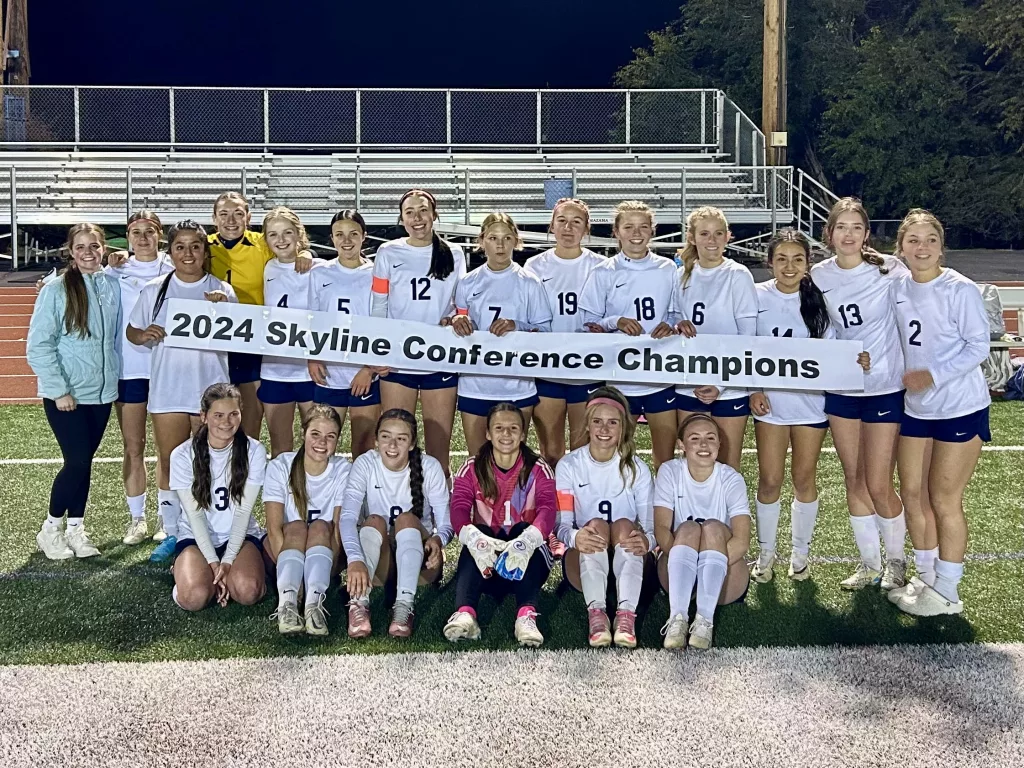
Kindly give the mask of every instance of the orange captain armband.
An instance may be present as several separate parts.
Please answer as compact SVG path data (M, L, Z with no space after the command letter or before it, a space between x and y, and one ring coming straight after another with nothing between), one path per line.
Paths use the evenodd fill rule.
M459 316L468 316L469 312L468 308L466 309L456 307L456 314Z
M558 510L567 512L574 511L574 495L569 491L556 491L556 496L558 504Z
M389 294L389 280L383 277L373 276L372 281L372 292L383 294Z

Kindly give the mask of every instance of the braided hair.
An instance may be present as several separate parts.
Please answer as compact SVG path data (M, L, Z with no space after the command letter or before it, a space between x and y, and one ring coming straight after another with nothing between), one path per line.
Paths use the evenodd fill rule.
M208 431L208 426L204 422L192 440L193 452L193 480L190 492L201 509L210 509L212 502L212 479ZM237 503L241 501L249 472L248 439L240 424L233 437L231 453L229 497ZM241 410L241 395L236 386L226 383L216 383L206 389L201 399L200 410L202 414L207 414L215 402L222 400L235 400Z
M409 426L411 434L411 447L408 455L410 474L410 489L412 504L410 512L418 518L422 519L424 510L424 481L422 463L422 452L418 445L418 430L416 420L413 414L401 408L393 408L382 413L378 420L374 434L378 436L384 422L394 420L401 421Z

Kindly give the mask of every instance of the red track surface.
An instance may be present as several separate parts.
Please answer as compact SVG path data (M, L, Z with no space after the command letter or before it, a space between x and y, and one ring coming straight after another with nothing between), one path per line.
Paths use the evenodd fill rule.
M38 402L35 378L25 359L25 346L30 318L36 294L34 287L0 287L0 404ZM1016 312L1004 312L1007 332L1018 333ZM996 283L1000 285L1011 285L1011 283Z

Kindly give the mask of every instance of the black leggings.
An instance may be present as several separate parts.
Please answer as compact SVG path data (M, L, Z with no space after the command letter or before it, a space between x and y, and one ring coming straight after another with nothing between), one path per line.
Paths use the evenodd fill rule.
M462 546L456 574L456 608L469 607L476 610L481 594L490 594L500 603L509 592L515 596L517 608L528 606L536 608L539 599L540 591L551 571L542 546L533 552L522 581L512 581L495 575L488 579L484 578L467 548ZM486 525L474 524L482 533L504 541L516 538L529 524L522 522L514 526L507 534L502 531L494 531Z
M90 486L92 461L104 434L111 413L111 404L93 405L78 404L73 411L60 411L53 400L44 399L43 404L47 419L60 447L65 464L55 477L51 491L49 507L50 516L56 518L80 518L84 516Z

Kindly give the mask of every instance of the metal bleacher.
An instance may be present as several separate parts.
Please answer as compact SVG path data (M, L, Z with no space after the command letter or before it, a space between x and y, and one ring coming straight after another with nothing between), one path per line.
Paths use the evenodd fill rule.
M394 224L397 200L409 187L426 187L437 196L442 225L474 225L493 209L508 211L524 226L548 224L551 185L589 201L594 223L609 223L615 205L623 199L641 199L655 208L660 225L678 229L687 212L702 204L723 208L732 222L772 227L801 220L803 176L790 167L766 167L764 134L719 90L495 91L408 89L172 89L27 86L4 87L0 120L0 226L9 225L17 241L17 226L64 225L84 220L116 226L133 210L149 207L168 219L189 217L208 222L214 197L224 190L239 190L250 200L255 220L274 205L288 205L310 225L326 224L339 208L358 208L370 224ZM11 99L21 100L21 109L11 109Z

